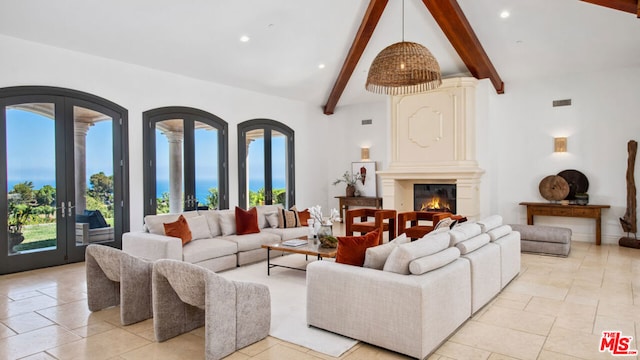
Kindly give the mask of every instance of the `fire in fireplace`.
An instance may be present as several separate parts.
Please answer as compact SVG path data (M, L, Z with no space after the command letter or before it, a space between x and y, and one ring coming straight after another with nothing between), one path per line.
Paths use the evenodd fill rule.
M439 211L456 213L456 184L414 184L414 211Z

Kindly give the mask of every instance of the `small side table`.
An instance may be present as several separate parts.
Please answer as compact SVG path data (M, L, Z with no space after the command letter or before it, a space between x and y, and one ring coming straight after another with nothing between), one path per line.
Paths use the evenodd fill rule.
M370 207L374 207L377 209L382 209L382 197L356 197L336 196L339 200L341 223L345 222L344 221L344 216L350 205L351 206Z
M595 241L596 245L601 245L601 213L602 209L610 208L610 205L565 205L549 203L522 202L519 204L527 207L527 225L534 225L534 215L543 216L557 216L566 217L591 218L595 220Z

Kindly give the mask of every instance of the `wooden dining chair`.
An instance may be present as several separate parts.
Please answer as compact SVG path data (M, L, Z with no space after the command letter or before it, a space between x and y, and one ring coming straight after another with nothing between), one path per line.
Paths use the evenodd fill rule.
M397 210L376 209L361 208L359 209L348 210L345 215L346 233L347 236L353 236L354 231L363 234L378 229L380 230L379 244L383 244L383 233L388 231L389 240L395 239L396 233L396 218ZM359 218L359 222L354 220Z

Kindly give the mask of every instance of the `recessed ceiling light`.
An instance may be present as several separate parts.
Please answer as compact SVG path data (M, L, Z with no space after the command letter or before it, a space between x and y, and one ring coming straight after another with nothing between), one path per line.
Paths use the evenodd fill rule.
M248 42L250 39L250 37L246 35L244 35L240 37L240 41L243 42Z
M500 17L504 19L508 18L510 15L509 11L508 11L505 10L500 13Z
M319 70L320 69L324 69L325 68L325 64L322 63L318 65Z

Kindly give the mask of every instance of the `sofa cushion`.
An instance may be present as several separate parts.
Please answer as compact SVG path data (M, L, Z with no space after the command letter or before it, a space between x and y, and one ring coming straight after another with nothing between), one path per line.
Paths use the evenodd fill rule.
M191 217L198 216L197 211L189 211L181 214L166 214L149 215L145 216L144 220L145 226L149 233L160 235L165 235L163 223L175 222L178 218L181 215L187 218Z
M362 267L365 259L365 253L367 248L378 245L379 238L379 232L377 229L364 235L358 236L338 236L338 245L336 258L336 262L346 264Z
M507 225L504 225L497 227L487 232L487 233L490 237L491 242L495 241L500 238L507 235L512 232L512 230L511 226Z
M200 210L197 212L206 218L211 236L212 237L220 236L222 233L219 222L219 210Z
M430 233L420 239L413 242L401 245L392 250L382 270L402 274L409 274L409 263L415 259L425 256L437 253L449 247L450 238L449 233L451 232L442 232L434 234Z
M382 270L387 259L395 247L409 242L409 239L404 232L396 238L389 242L384 244L372 247L366 249L365 254L365 259L362 267L375 269Z
M86 221L79 221L81 222L85 222L89 223L89 228L91 229L108 227L109 226L102 214L99 210L84 210L83 215L79 215L85 217Z
M449 229L450 227L454 222L454 221L451 217L447 217L442 219L434 226L434 230L438 230L444 228Z
M278 219L278 228L289 228L298 227L300 222L299 221L298 215L297 211L293 210L280 209L278 212L279 221Z
M217 238L194 240L187 244L183 248L183 261L191 263L196 263L207 260L224 256L236 254L237 252L237 244L233 242L217 237Z
M266 232L278 235L283 241L286 240L304 237L307 238L309 230L305 227L298 227L296 228L288 228L284 229L276 228L268 228L262 229L262 232Z
M228 235L221 238L236 243L238 252L260 249L262 245L267 244L271 244L276 243L280 241L280 236L271 233L265 232L258 233L249 234L241 235Z
M257 209L254 207L248 210L245 210L236 206L235 211L236 233L240 235L259 233L261 229L258 227L257 214Z
M466 240L478 235L482 232L480 225L474 223L466 222L456 226L449 232L451 237L451 241L450 246L455 246L459 242Z
M278 211L274 212L266 213L265 216L268 226L264 228L266 229L271 228L277 228L278 226L279 220Z
M186 219L187 223L191 232L192 240L212 238L211 234L207 220L203 215L187 218Z
M163 223L165 235L180 238L183 246L192 240L192 235L187 222L184 216L179 215L178 219L174 222L168 223Z
M237 234L236 233L235 210L229 210L223 210L219 211L218 218L222 234L220 235L225 236Z
M410 262L409 267L410 273L415 275L419 275L437 269L446 265L454 261L460 257L460 252L458 248L454 247L450 247L434 254L425 256L414 260Z
M258 225L260 229L262 229L270 226L265 216L268 213L277 212L284 207L280 204L275 204L273 205L261 205L256 207L258 214Z
M503 221L503 220L502 216L498 215L492 215L479 221L477 221L477 223L481 228L481 232L485 233L502 225Z
M308 225L308 221L311 217L310 212L308 209L304 209L306 210L298 211L298 215L300 224L300 226L306 226Z
M490 235L484 233L467 240L462 241L456 244L456 247L459 249L461 254L464 255L474 251L489 243L490 241Z

